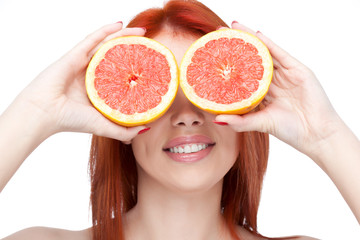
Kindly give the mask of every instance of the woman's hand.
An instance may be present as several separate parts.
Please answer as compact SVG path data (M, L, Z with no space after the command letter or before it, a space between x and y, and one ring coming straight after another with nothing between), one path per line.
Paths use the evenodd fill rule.
M60 59L46 69L24 89L0 117L0 192L22 163L27 157L40 143L53 134L64 131L85 132L107 137L114 138L128 143L133 138L145 127L141 126L130 128L126 128L118 125L108 120L103 116L93 107L88 99L85 88L85 74L88 63L97 49L105 42L115 37L127 35L142 35L146 32L141 28L128 28L122 29L122 22L105 26L90 35Z
M227 122L235 131L255 131L266 132L271 134L294 147L314 159L316 159L322 144L337 131L338 126L341 125L341 121L331 104L319 82L313 72L275 44L269 39L259 32L256 33L250 29L234 21L232 27L252 33L261 39L268 48L273 58L274 66L273 79L268 92L262 103L264 104L265 108L257 112L252 112L241 116L237 115L220 115L216 117L216 121Z
M145 30L141 28L128 28L122 29L122 23L115 23L103 27L86 38L60 59L42 72L19 96L18 100L28 103L28 107L33 108L33 113L39 115L38 119L46 120L48 129L52 133L66 131L85 132L117 139L123 141L128 141L137 135L140 130L144 129L144 126L129 128L122 127L108 120L93 107L88 99L85 88L85 74L88 63L98 48L105 42L115 37L127 35L144 35Z
M309 156L323 169L337 187L360 224L360 142L357 138L336 113L316 77L308 68L292 57L269 39L259 32L256 33L244 26L234 22L231 27L252 33L261 39L268 48L273 58L274 66L273 79L268 92L262 103L266 106L259 111L246 114L241 116L235 115L218 115L214 120L218 122L225 122L236 131L257 131L266 132L271 134Z

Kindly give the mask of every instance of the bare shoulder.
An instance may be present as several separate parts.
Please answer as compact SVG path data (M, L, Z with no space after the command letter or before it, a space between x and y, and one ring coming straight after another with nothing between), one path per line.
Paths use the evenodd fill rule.
M237 231L238 229L238 234L244 238L244 239L251 240L267 240L269 239L255 234L240 226L238 226ZM305 236L289 236L287 237L281 237L275 238L273 239L284 240L319 240L319 239L311 237Z
M20 231L2 239L3 240L25 240L23 239L30 240L47 239L50 240L91 240L91 228L79 231L73 231L61 229L44 227L32 227Z
M298 236L294 239L299 240L320 240L317 238L315 238L307 236Z

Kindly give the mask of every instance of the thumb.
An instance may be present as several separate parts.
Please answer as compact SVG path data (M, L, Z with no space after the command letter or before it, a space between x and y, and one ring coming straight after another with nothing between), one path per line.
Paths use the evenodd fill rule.
M103 130L102 134L101 135L115 139L119 140L125 143L131 143L132 139L142 132L143 131L150 129L145 126L127 127L125 127L112 123L112 126Z
M129 142L141 132L142 130L147 129L147 127L143 125L139 126L129 127L122 126L118 124L113 122L96 112L96 117L93 118L93 120L89 120L86 127L84 127L88 129L87 131L96 135L110 138L119 140L123 142Z
M271 129L271 122L268 117L266 117L264 113L260 111L261 112L254 112L248 113L244 115L220 115L216 116L215 121L220 122L224 122L228 124L231 128L238 132L256 131L261 132L265 132L269 133Z

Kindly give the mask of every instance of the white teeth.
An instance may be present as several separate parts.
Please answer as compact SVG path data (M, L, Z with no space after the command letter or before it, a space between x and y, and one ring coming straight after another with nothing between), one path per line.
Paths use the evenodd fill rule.
M169 149L170 152L173 153L191 153L200 151L208 147L208 144L187 144L187 145L175 147Z
M184 152L187 153L193 152L192 151L193 148L192 147L197 145L192 145L191 147L188 145L187 144L184 148Z

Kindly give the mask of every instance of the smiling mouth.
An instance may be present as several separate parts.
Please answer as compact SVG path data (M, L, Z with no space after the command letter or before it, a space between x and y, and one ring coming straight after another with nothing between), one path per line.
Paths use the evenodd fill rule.
M186 154L199 152L215 145L215 143L210 144L200 143L196 143L192 144L185 144L174 147L163 149L165 151L172 152L170 153L175 153Z

